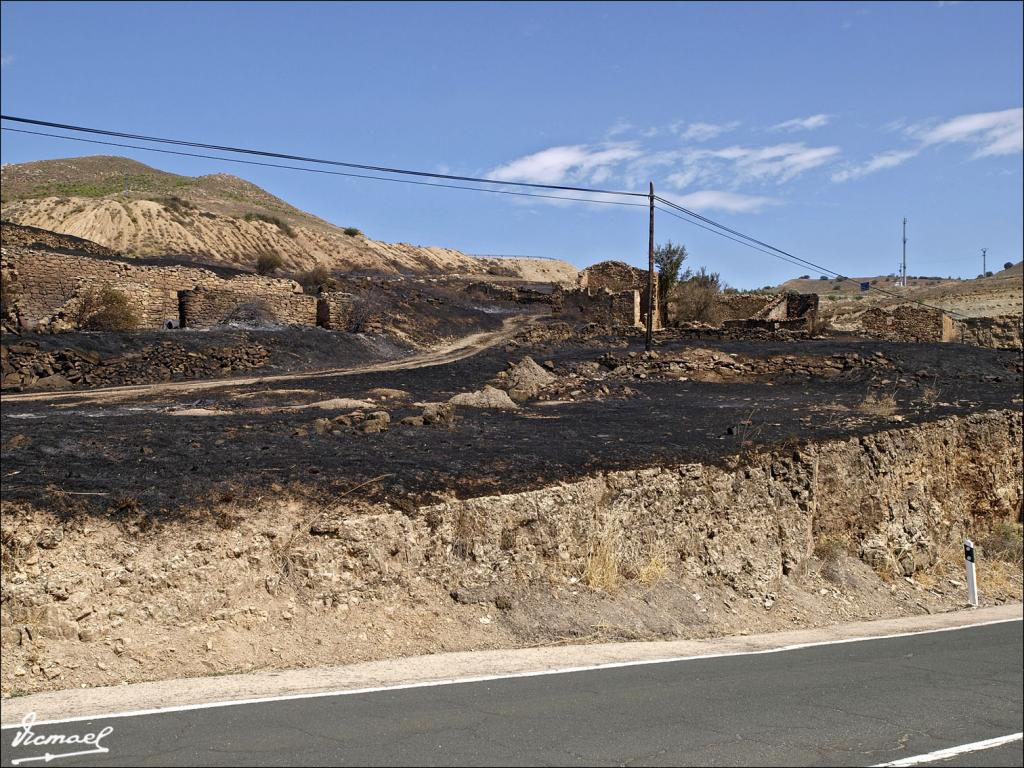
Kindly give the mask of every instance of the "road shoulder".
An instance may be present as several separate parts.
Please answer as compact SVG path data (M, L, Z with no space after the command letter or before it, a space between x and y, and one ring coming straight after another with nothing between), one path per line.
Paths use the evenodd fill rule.
M946 613L842 624L829 627L766 634L695 640L604 644L436 654L326 668L240 674L206 678L191 678L88 689L55 691L3 700L2 710L3 728L15 726L30 711L41 721L84 719L99 716L145 714L155 711L224 706L253 701L349 694L376 690L452 684L508 677L554 674L597 668L646 664L705 657L780 652L804 647L930 632L954 630L981 624L1021 620L1024 615L1021 603Z

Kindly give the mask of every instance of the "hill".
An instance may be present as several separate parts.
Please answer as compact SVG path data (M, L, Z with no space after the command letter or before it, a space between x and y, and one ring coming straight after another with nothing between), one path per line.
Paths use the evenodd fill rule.
M351 272L485 274L495 266L453 249L388 243L370 239L353 227L340 227L288 204L248 181L225 173L191 177L165 172L127 158L112 156L93 156L7 165L2 168L2 217L13 222L87 239L132 257L178 257L214 265L251 268L259 254L271 252L281 255L285 271L297 272L321 265L332 271ZM527 280L537 265L512 261L504 267ZM575 279L576 269L565 262L553 262L559 267L551 271L566 280Z
M895 276L852 277L847 281L812 279L796 279L785 282L778 288L797 292L819 294L823 313L843 323L869 306L892 306L912 299L925 302L961 315L970 317L1021 314L1024 303L1024 284L1022 280L1022 262L989 276L963 280L934 277L908 277L907 287L900 287ZM860 291L859 283L870 283L868 291Z

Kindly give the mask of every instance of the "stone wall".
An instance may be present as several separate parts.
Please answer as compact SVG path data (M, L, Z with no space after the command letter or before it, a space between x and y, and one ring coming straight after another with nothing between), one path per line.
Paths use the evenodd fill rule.
M920 342L943 342L956 340L956 332L951 318L939 310L917 305L899 305L890 310L874 307L865 311L860 319L863 331L867 336L893 341Z
M717 298L713 312L716 319L720 322L727 320L742 320L754 317L763 310L777 298L773 295L753 294L723 294Z
M250 326L278 325L293 326L315 326L317 322L317 298L300 293L291 293L268 291L240 291L235 288L217 287L213 288L201 287L178 292L179 320L181 327L196 329L208 328L233 322Z
M818 294L783 293L779 294L722 294L716 297L709 313L708 322L730 329L755 328L774 330L781 329L815 331L818 323Z
M316 308L316 324L322 327L333 330L348 330L351 321L354 302L352 294L338 291L322 291L318 292Z
M1023 315L1004 315L995 317L986 317L966 318L954 321L954 332L957 340L966 343L984 347L1003 349L1024 349L1022 324L1024 320Z
M645 327L645 318L641 310L641 293L637 290L614 292L603 288L595 291L580 289L564 293L562 303L553 309L556 314L567 310L577 312L589 321L612 327L628 327L641 328Z
M645 325L649 305L648 288L648 272L618 261L605 261L591 266L580 273L579 288L593 295L604 289L614 294L635 290L640 293L640 303L641 325ZM658 306L659 287L657 274L654 274L654 306ZM661 327L660 312L654 312L654 325L656 329Z
M236 305L246 304L257 298L269 303L282 321L289 324L316 325L315 300L301 295L302 288L295 281L252 275L241 275L225 279L206 269L181 266L144 266L108 258L98 258L31 248L5 246L3 250L3 268L5 279L14 285L14 312L21 328L45 330L71 330L69 318L80 296L87 290L109 286L123 293L140 316L142 328L163 328L168 321L180 322L179 292L205 289L224 294L218 301L222 304L233 300Z

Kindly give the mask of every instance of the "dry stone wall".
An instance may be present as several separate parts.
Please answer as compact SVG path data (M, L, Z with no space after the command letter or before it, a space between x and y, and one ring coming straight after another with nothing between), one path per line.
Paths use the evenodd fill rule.
M1004 316L967 318L954 321L956 338L961 342L984 347L1003 349L1020 349L1024 348L1022 341L1024 334L1024 317L1020 315L1002 315Z
M180 323L179 293L199 290L208 291L200 305L207 308L193 317L193 327L204 327L209 317L230 303L239 308L257 301L267 305L280 323L292 325L316 325L316 300L302 295L302 288L294 281L246 274L225 280L207 269L179 266L143 266L108 258L96 258L31 248L5 246L3 250L4 279L14 286L14 312L21 328L46 330L68 330L70 311L84 291L94 288L109 286L123 293L140 316L142 328L163 328L168 321Z
M571 308L589 321L612 327L644 327L645 317L641 308L641 295L639 290L630 290L615 292L603 288L596 291L581 289L564 293L561 304L555 307L556 314Z
M720 322L728 320L745 320L756 316L772 303L777 297L772 295L750 294L723 294L716 299L713 315Z
M955 340L956 334L952 319L940 310L914 305L900 305L890 310L874 307L866 310L860 318L862 329L867 336L893 341L916 342L943 342Z
M350 326L353 316L354 299L351 293L336 291L320 291L317 298L316 315L316 324L331 330L347 330Z
M634 291L639 292L640 308L640 318L636 325L645 325L649 305L648 286L648 272L618 261L605 261L592 266L580 272L579 288L590 296L594 296L605 290L613 294ZM659 287L657 274L654 274L654 306L658 306ZM656 329L661 327L660 312L654 312L654 325ZM620 299L617 303L620 307L627 303L624 299Z
M287 293L280 291L248 290L218 286L213 288L204 287L178 292L179 321L182 328L203 329L231 323L253 326L276 325L299 326L315 326L317 322L317 298L299 293Z

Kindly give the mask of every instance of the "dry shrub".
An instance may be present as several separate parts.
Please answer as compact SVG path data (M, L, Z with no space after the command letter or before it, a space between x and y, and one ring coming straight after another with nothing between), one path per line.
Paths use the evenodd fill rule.
M975 542L976 552L976 570L979 595L983 604L993 597L1020 600L1022 593L1022 568L1024 564L1024 544L1022 540L1022 527L1019 523L1005 522L996 525L990 532L980 535ZM955 541L939 549L935 562L927 569L914 574L915 581L926 589L939 588L947 593L951 590L961 590L966 599L966 580L964 550L961 542Z
M672 289L667 302L671 307L670 315L673 322L703 322L712 323L718 320L715 310L718 297L722 292L723 287L718 273L709 273L703 267L695 273L689 270L683 273L678 282Z
M898 411L898 405L896 399L893 394L882 394L880 395L870 394L857 406L857 410L862 413L875 416L892 416Z
M319 288L323 288L329 291L337 290L338 286L337 280L333 277L328 269L322 265L317 265L297 276L297 281L303 286L307 293L315 294Z
M926 386L921 389L920 401L927 405L934 405L938 400L938 390L934 387L930 386Z
M283 266L283 258L277 252L269 251L258 255L255 267L258 274L266 276L271 274Z
M997 560L1020 567L1024 565L1024 527L1020 523L1004 522L997 525L989 532L980 537L976 543L980 557L992 560Z
M621 543L621 533L606 533L592 538L583 571L583 582L593 589L603 591L610 594L616 592L619 586L620 577Z
M70 318L76 327L84 330L103 331L126 331L136 329L140 324L140 318L135 309L131 306L127 297L121 292L109 286L98 288L88 288L80 296Z
M650 587L665 579L668 573L668 568L665 553L656 551L651 554L647 562L642 565L639 570L637 576L638 581L645 586Z
M394 303L390 296L377 286L371 285L353 295L349 309L347 331L354 333L360 333L369 330L384 318L391 316L395 310Z
M846 542L839 537L832 535L827 535L819 538L815 541L813 553L815 557L825 563L834 563L839 561L843 556L849 552L849 548Z
M239 304L232 309L226 316L222 318L219 324L224 325L237 325L245 327L272 327L278 324L277 317L266 300L259 298L255 298Z

